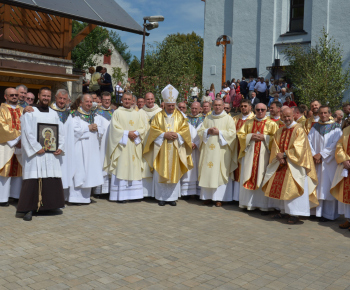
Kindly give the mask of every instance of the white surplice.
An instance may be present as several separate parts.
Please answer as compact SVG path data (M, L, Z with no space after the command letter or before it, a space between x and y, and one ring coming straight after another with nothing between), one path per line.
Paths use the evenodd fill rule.
M50 108L48 113L41 113L37 108L33 107L34 112L27 113L21 116L21 127L22 135L21 139L22 145L22 153L23 179L54 178L61 178L62 176L60 160L61 157L51 153L39 154L35 154L43 148L37 140L37 123L43 123L56 124L59 126L58 147L57 149L61 149L64 154L65 148L64 144L65 142L63 125L55 111ZM57 141L57 136L51 136L56 138Z
M193 168L185 173L181 179L180 181L181 187L181 195L184 196L194 195L198 195L200 194L200 190L198 186L198 173L199 153L200 139L197 133L197 129L196 129L189 123L190 132L191 136L192 143L196 144L196 148L192 150L192 152ZM199 127L202 125L198 126Z
M318 185L316 189L319 206L311 210L311 214L316 214L317 217L324 217L328 219L333 220L339 216L338 211L338 201L331 195L330 190L337 167L337 163L335 159L335 151L337 143L342 134L342 131L339 124L339 126L335 124L333 129L325 133L319 129L319 123L316 123L311 129L308 137L312 154L313 156L320 153L322 157L322 163L318 164L315 164L318 180Z
M98 127L98 132L90 132L89 127L89 123L83 120L78 116L73 117L75 142L74 149L74 159L71 161L75 163L73 175L73 185L69 190L69 196L68 201L72 203L90 203L91 188L101 185L104 183L101 167L102 162L100 159L99 140L99 136L102 136L105 132L102 126L103 121L103 117L97 115L94 118L94 122Z

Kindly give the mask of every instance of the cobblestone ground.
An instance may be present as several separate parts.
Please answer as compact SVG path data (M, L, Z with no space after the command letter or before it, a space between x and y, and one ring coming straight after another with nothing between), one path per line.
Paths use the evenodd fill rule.
M317 220L305 219L302 224L289 226L285 220L278 221L272 220L270 216L262 217L259 212L248 213L240 210L236 204L228 204L220 208L205 206L199 201L192 200L186 201L180 200L177 207L166 206L161 208L152 200L122 204L118 204L99 199L91 205L78 207L68 206L62 210L62 214L39 215L29 222L14 218L15 208L13 204L7 208L0 208L0 289L186 289L190 288L201 289L350 289L350 231L340 230L337 225L344 219L320 224Z

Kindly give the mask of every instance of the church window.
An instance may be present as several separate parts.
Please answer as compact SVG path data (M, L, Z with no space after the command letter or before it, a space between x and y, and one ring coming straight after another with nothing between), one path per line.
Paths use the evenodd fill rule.
M288 32L302 32L304 31L303 27L304 13L304 0L290 0L291 5L290 10L290 31Z

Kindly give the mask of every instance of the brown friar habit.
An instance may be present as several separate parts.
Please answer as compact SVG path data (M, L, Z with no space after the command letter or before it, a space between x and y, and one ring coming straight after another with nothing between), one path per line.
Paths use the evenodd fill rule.
M61 178L42 178L42 189L41 193L42 197L42 204L39 209L40 211L51 210L60 208L64 207L65 204L63 188ZM27 179L23 181L20 196L17 208L17 212L25 212L34 211L38 210L39 192L39 179ZM41 113L49 113L49 107L43 107L39 105L34 105Z

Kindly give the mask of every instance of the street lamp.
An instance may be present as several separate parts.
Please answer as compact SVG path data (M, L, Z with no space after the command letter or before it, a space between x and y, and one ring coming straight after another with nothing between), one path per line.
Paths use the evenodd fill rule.
M143 41L142 45L141 62L141 69L140 82L139 97L143 96L142 95L142 83L144 64L145 48L145 44L146 28L149 32L151 30L159 27L159 23L157 22L161 22L164 21L164 17L160 15L156 15L158 16L147 16L142 19L144 19L143 30Z

